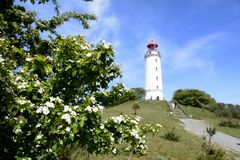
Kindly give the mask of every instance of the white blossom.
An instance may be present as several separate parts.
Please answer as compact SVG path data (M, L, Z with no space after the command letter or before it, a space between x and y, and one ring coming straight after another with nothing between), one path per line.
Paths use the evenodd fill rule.
M117 142L120 144L122 143L122 138L119 138Z
M26 88L27 87L27 83L25 82L23 82L16 88L21 89Z
M23 80L22 79L22 77L18 75L17 77L16 75L15 81Z
M114 142L115 139L112 137L110 137L110 141L113 142Z
M139 123L135 120L130 120L130 122L134 124L138 124Z
M89 43L85 43L86 46L89 50L91 47L91 45Z
M37 86L41 85L41 83L38 79L37 81L35 81L34 87L39 87Z
M42 139L43 135L41 133L36 136L36 140Z
M70 128L68 127L67 126L65 130L68 132L70 132Z
M142 118L140 116L136 116L135 120L139 122Z
M36 126L36 128L38 128L43 124L38 123Z
M49 56L47 56L46 59L48 60L53 61L53 58Z
M75 111L78 107L79 106L77 106L72 107L74 108Z
M137 130L136 129L132 129L130 132L130 134L136 138L137 139L141 138L140 137Z
M4 58L3 60L2 55L0 55L0 63L4 62Z
M64 101L57 96L56 99L55 97L56 102L61 103Z
M86 57L87 55L87 57L91 57L92 54L91 53L87 53Z
M19 128L17 128L14 132L17 134L22 132L23 131Z
M50 102L54 102L56 99L57 98L51 97L50 98Z
M162 127L162 125L157 123L156 126L160 127L161 129Z
M114 117L112 117L113 121L116 123L121 123L123 120L123 116L121 114L120 116Z
M72 111L69 105L65 105L64 108L64 112Z
M98 104L98 108L99 110L103 110L105 108L103 106L99 105Z
M28 62L32 60L34 58L26 58L26 62L27 60Z
M103 47L107 49L109 49L110 48L112 44L107 42L104 40L102 40Z
M20 105L23 105L27 103L27 101L23 99L21 99L17 101Z
M38 109L36 111L36 113L42 113L43 107L42 106L38 107Z
M93 112L97 112L98 110L98 108L97 107L93 107L92 110Z
M88 111L90 114L92 111L92 107L88 106L85 108L85 111Z
M22 73L24 72L23 68L21 68L19 72Z
M42 110L43 114L46 115L50 113L50 112L48 108L49 107L44 106Z
M43 113L45 115L49 114L50 112L51 111L47 108L49 107L43 106L45 107L41 106L36 110L36 113Z
M65 120L66 120L66 121L69 125L71 122L71 118L69 114L67 113L63 115L62 116L61 118Z
M50 102L46 102L45 105L50 108L54 108L54 103Z
M50 148L45 151L52 153L52 149Z
M37 92L41 94L45 91L44 90L43 88L39 88Z
M90 99L92 103L96 103L96 101L95 97L91 96Z
M104 129L104 125L102 123L100 126L100 129Z
M113 154L116 154L116 150L117 151L115 147L112 151Z
M70 114L74 117L78 114L74 111L71 111Z

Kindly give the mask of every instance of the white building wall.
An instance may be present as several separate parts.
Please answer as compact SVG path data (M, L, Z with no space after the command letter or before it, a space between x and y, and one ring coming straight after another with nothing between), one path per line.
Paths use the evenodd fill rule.
M163 90L162 79L161 60L160 55L158 51L153 51L152 49L151 54L150 51L148 51L145 56L145 86L146 94L145 99L148 100L153 99L153 100L157 99L157 97L161 100L163 100Z

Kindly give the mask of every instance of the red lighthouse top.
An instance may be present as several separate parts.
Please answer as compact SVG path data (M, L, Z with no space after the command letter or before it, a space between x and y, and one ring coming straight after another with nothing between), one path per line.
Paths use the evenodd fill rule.
M147 46L149 49L152 45L153 46L157 48L158 47L158 43L157 45L152 39Z

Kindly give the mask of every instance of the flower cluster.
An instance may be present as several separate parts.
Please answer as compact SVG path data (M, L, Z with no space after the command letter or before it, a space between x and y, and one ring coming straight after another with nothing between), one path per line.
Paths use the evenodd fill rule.
M70 36L66 38L57 38L52 42L48 44L50 47L48 56L42 55L38 53L31 54L24 50L13 47L0 37L0 66L3 71L0 75L1 86L2 92L0 92L1 96L5 98L1 101L4 112L4 122L2 123L7 130L3 130L4 136L9 142L6 143L4 150L11 154L11 146L16 151L14 157L18 159L54 159L63 150L66 145L73 145L76 143L86 147L88 152L99 154L119 154L122 150L120 144L127 144L129 150L125 149L122 151L130 151L136 153L145 154L147 149L145 141L145 134L153 131L154 127L148 126L142 127L139 123L141 117L134 117L123 115L112 117L105 121L102 120L102 113L105 105L96 97L96 93L107 87L109 82L121 74L118 67L114 62L114 54L111 44L104 41L95 48L89 44L81 36ZM115 100L120 103L129 99L130 91L121 84L114 88L110 95L107 91L103 94L110 97L109 99ZM23 64L19 65L17 60L7 57L5 53L17 53L22 56ZM11 137L7 134L11 131ZM145 128L152 128L148 130Z
M123 143L127 143L128 147L124 149L113 147L112 153L116 153L122 151L145 154L147 153L148 148L146 144L146 138L145 134L150 133L156 134L158 131L158 126L150 125L147 127L145 125L141 127L138 122L142 119L138 116L134 116L120 115L119 116L111 117L104 123L107 128L111 128L112 133L114 130L113 138L109 139L119 144ZM115 136L118 135L117 137Z

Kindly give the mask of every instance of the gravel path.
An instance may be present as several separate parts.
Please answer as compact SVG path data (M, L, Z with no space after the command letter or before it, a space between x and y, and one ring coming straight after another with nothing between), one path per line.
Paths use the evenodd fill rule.
M236 151L240 152L240 139L226 134L221 132L215 132L217 133L213 136L212 141L225 148L232 149ZM210 126L208 125L201 120L187 119L180 119L180 121L184 123L186 128L186 130L190 131L200 136L205 136L207 135L206 131L206 127Z

